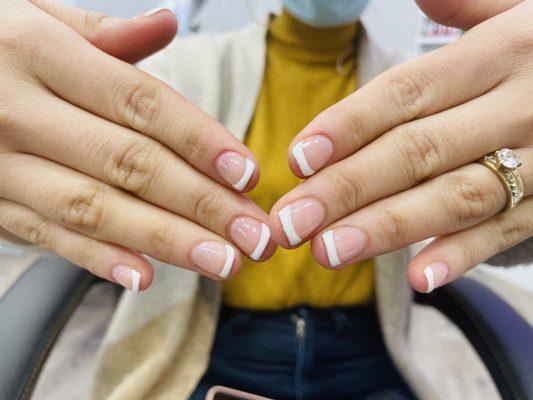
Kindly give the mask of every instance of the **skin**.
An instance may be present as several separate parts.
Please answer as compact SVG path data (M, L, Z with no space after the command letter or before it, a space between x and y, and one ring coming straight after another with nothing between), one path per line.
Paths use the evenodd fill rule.
M303 177L292 155L292 147L302 140L318 134L328 137L334 144L333 157L318 172L278 201L272 210L270 219L274 237L283 247L291 248L276 216L279 210L300 198L317 199L325 207L325 221L305 239L310 240L314 256L324 267L329 267L322 232L345 226L360 228L365 234L365 245L360 255L345 261L344 265L390 252L428 238L437 237L411 260L408 270L409 283L420 292L428 290L423 268L434 262L444 262L451 268L445 283L451 281L490 257L533 236L533 111L530 106L533 90L533 1L514 1L418 0L420 7L437 21L469 30L462 38L445 47L385 72L350 96L320 114L296 136L289 149L289 165L296 175ZM505 147L513 149L520 155L524 165L520 168L526 191L523 201L512 211L500 212L506 203L506 192L494 173L474 161L486 153Z
M117 265L128 266L141 273L140 290L147 288L152 280L152 265L139 253L219 279L217 275L200 270L192 260L191 249L203 242L231 243L230 230L231 222L241 216L251 217L266 223L268 216L257 206L223 180L215 166L216 157L229 150L253 160L256 168L244 191L252 190L259 178L259 169L253 155L230 132L170 87L131 65L165 46L177 33L177 21L171 12L165 11L131 20L122 20L63 6L47 0L5 0L0 2L0 156L0 226L15 235L53 251L101 277L112 280L111 271ZM235 243L236 253L232 275L240 268L242 255ZM276 249L271 241L261 259L267 259Z

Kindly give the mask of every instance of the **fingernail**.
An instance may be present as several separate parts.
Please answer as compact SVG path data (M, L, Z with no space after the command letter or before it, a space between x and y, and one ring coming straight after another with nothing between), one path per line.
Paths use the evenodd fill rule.
M296 162L304 176L311 176L318 170L328 162L332 155L334 150L332 141L328 138L322 135L316 135L298 143L294 146L292 152Z
M156 14L164 10L168 10L167 8L161 7L157 7L141 14L133 18L134 19L138 19L148 17Z
M435 289L443 285L446 281L449 275L450 270L448 265L442 262L434 262L429 265L424 269L424 273L427 283L427 288L426 293L429 293Z
M112 269L112 276L114 280L124 287L134 292L138 292L140 286L141 274L137 271L130 267L120 265L116 266Z
M242 191L248 183L254 171L255 166L253 161L235 152L226 152L219 157L216 163L217 169L223 179L236 189Z
M318 227L322 224L325 216L325 209L319 201L311 199L301 199L285 207L279 211L278 216L288 240L292 246L297 245Z
M249 217L238 217L232 224L230 229L232 238L239 246L244 251L248 254L250 258L256 261L260 259L270 239L270 230L267 225Z
M324 242L330 266L333 268L338 266L344 262L356 257L363 249L365 245L366 237L364 232L357 228L347 227L343 227L332 230L329 230L323 233L322 238Z
M194 248L191 256L194 263L200 268L210 273L215 274L223 278L229 277L235 258L235 250L232 246L216 242L209 241L211 242L204 242Z

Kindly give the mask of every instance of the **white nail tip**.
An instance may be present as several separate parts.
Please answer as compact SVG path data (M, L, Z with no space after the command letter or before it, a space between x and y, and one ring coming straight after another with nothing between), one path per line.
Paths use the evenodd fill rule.
M228 245L225 245L226 254L226 258L225 263L221 271L218 275L222 278L227 278L229 275L231 271L235 257L235 250L232 246Z
M303 142L300 142L296 145L295 145L292 152L295 159L301 171L304 176L309 176L313 175L316 171L313 170L308 163L303 150Z
M249 181L253 173L255 167L254 163L250 159L246 159L245 170L242 177L241 178L236 184L232 185L236 190L241 191L245 188Z
M295 245L301 242L301 239L296 232L292 222L291 211L291 206L289 205L279 211L278 216L288 240L289 240L290 245Z
M435 287L434 276L432 268L429 266L424 269L424 274L426 278L427 284L427 288L426 293L429 293L433 291Z
M251 258L256 261L260 259L269 241L270 237L271 236L270 231L267 225L263 223L261 226L261 233L260 238L256 247L254 251L250 254L250 258Z
M138 292L140 287L140 283L141 275L138 271L134 270L131 270L131 291L136 292Z
M336 267L341 264L341 262L338 256L335 245L334 240L333 234L333 230L329 230L324 233L322 237L325 245L329 263L331 267Z

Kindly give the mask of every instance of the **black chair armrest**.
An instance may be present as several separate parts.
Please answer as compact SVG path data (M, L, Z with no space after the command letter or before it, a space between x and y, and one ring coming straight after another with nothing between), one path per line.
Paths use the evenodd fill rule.
M30 398L39 373L58 334L83 297L90 286L97 278L63 259L56 257L42 257L21 276L0 301L0 399L20 400Z
M460 328L479 354L487 367L501 395L503 400L533 399L533 327L505 301L484 285L470 278L465 277L436 290L429 295L417 294L416 299L417 303L433 306L445 315Z

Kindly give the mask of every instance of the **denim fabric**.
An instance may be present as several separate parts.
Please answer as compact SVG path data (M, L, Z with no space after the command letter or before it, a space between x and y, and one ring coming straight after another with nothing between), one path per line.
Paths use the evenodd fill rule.
M415 398L401 378L387 353L380 330L374 307L363 307L322 310L304 307L282 312L255 312L225 307L222 309L209 367L190 400L203 400L208 389L215 385L221 385L265 396L277 400L408 400Z

